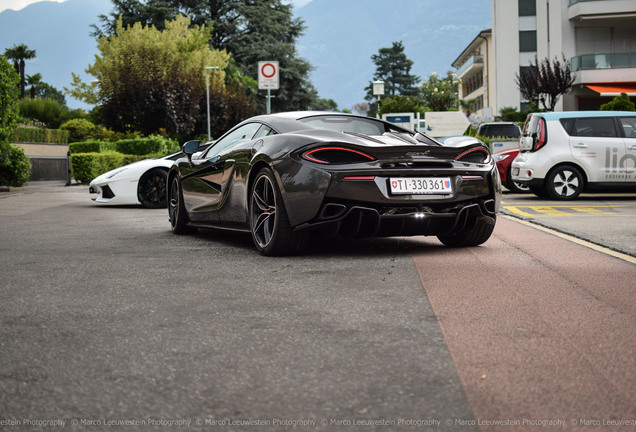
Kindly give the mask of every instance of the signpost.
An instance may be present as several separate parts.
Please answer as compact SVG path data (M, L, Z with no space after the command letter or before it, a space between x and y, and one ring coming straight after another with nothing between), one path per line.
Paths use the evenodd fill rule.
M271 90L279 90L279 65L278 61L258 61L258 89L267 89L267 114L271 114Z

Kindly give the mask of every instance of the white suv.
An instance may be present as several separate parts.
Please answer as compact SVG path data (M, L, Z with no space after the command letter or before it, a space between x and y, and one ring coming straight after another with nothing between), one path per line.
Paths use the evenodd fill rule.
M520 142L520 153L513 162L511 170L513 181L527 184L532 192L539 196L562 200L576 199L583 191L636 191L636 112L600 111L570 111L572 112L536 113L528 115Z

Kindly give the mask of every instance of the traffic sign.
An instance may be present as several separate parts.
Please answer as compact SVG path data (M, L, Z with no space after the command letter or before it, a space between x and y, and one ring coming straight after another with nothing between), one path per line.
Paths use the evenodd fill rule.
M258 88L260 89L279 90L279 65L278 61L258 61Z

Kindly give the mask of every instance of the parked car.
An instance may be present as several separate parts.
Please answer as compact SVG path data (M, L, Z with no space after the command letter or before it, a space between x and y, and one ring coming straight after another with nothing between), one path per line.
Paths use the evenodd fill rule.
M492 152L495 153L511 149L517 149L519 146L519 141L522 131L518 124L511 122L489 122L480 124L477 131L477 135L482 137L489 138L490 147Z
M168 179L169 218L174 234L188 234L199 228L214 228L250 232L257 250L266 255L281 255L301 252L306 246L311 232L357 238L384 236L434 235L448 246L474 246L486 242L493 231L500 202L500 183L494 162L487 148L478 142L458 147L448 147L425 135L376 119L340 113L295 112L257 116L240 123L220 138L207 151L201 151L198 141L186 142L183 147L184 157L178 159L170 169Z
M91 198L97 203L101 204L124 205L140 204L146 208L167 208L166 189L167 174L174 161L184 154L180 151L160 158L147 159L123 166L104 173L92 180L89 185L89 193L97 194Z
M525 193L529 192L528 186L522 183L513 181L511 173L511 167L512 163L519 153L520 152L518 148L511 149L498 152L493 154L493 159L495 160L502 184L509 190L516 193Z
M561 200L576 199L583 191L636 191L636 112L600 111L569 111L571 112L535 113L529 115L524 126L523 135L520 141L520 153L512 163L512 172L513 180L527 185L535 195Z

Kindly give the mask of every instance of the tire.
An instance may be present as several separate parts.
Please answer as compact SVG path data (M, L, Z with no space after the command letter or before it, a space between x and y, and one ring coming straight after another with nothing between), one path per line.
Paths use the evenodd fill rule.
M138 197L143 207L151 209L166 208L167 206L167 189L166 185L167 181L167 171L157 168L155 168L148 171L141 176L138 185Z
M576 167L569 165L563 165L557 167L550 171L546 177L545 184L546 190L550 198L557 200L574 200L580 195L584 188L584 179L582 174Z
M180 183L178 178L176 176L172 178L170 186L170 191L168 195L169 204L168 205L169 219L173 233L180 235L185 234L191 234L196 232L196 228L191 227L187 225L188 222L187 215L183 201L183 196Z
M548 194L544 187L529 186L529 190L538 197L542 198L546 198L550 196Z
M256 247L263 255L272 256L279 256L302 252L306 244L306 233L294 232L291 227L279 188L272 171L268 168L263 168L257 174L251 188L249 202L250 226L253 240Z
M507 175L506 184L505 183L506 188L515 193L528 193L531 191L530 190L529 186L523 183L519 182L515 182L512 180L511 171L509 167Z
M472 229L455 234L449 235L441 235L437 238L445 245L451 247L462 247L477 246L487 241L494 230L496 220L496 216L492 217L480 217Z

